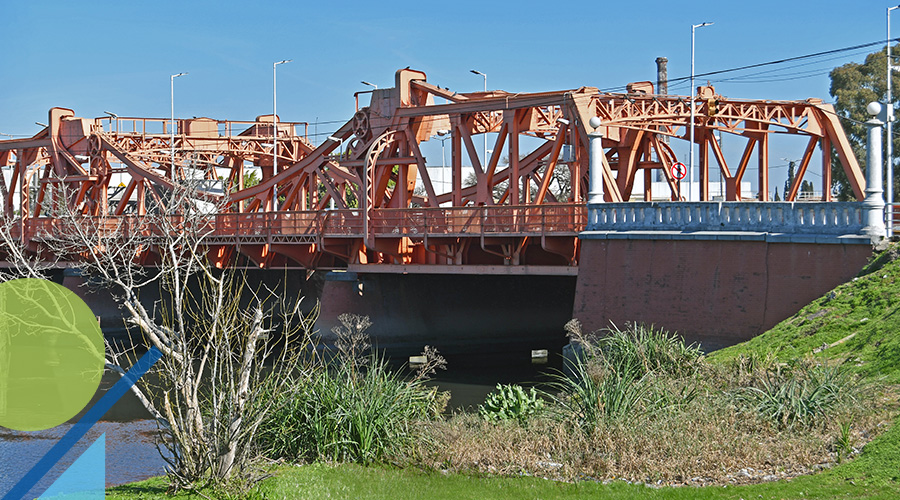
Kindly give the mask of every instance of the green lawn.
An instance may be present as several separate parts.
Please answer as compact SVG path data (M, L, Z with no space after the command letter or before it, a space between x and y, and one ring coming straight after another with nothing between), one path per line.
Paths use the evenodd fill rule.
M900 498L900 427L894 427L868 444L858 458L823 473L794 480L743 486L693 488L687 487L657 489L620 482L604 485L592 482L564 483L529 477L482 477L425 472L413 469L316 464L303 466L282 466L274 471L275 475L259 485L247 498L280 498L441 499L566 499L570 498L653 499L785 499L789 498L850 499ZM746 343L717 352L708 357L711 362L723 362L742 355L766 356L771 354L782 360L813 356L831 362L842 362L867 379L900 384L900 260L891 261L886 257L868 267L866 274L849 283L842 285L766 333ZM147 499L166 498L164 479L153 480L109 489L109 499ZM203 491L207 497L228 497L220 493Z
M794 480L745 486L692 488L686 487L658 489L616 482L606 485L590 482L566 483L528 477L481 477L422 472L409 469L393 469L346 464L337 466L322 464L280 467L275 478L268 479L246 498L273 499L297 498L308 499L445 499L561 499L592 498L625 499L785 499L790 498L845 499L895 499L900 497L900 484L886 476L897 473L890 463L899 464L895 436L887 457L872 470L866 470L872 463L867 454L852 464L812 477L799 478ZM145 482L109 489L107 499L159 499L172 498L165 495L165 480L155 479ZM199 495L181 494L177 498L204 498ZM205 490L206 497L228 497Z

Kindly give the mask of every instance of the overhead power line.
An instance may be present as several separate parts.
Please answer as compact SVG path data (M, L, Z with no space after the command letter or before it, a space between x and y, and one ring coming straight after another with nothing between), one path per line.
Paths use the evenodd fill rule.
M693 78L700 78L768 66L780 64L830 55L857 50L874 46L884 44L886 40L882 40L846 47L792 57L748 65L738 67L695 74ZM684 76L667 80L670 87L690 80L691 76ZM610 87L602 90L611 92L625 88L625 86ZM889 42L899 42L900 38L892 38Z

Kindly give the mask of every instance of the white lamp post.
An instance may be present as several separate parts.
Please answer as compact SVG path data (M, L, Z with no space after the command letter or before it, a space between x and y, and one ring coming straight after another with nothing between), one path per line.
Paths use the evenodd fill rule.
M472 69L470 72L477 75L482 75L484 82L484 91L486 94L487 88L487 75L484 73L477 70ZM487 162L487 148L486 144L487 138L486 132L483 137L484 137L484 161L485 165Z
M892 54L890 28L890 15L891 11L900 8L900 5L886 9L887 27L887 35L886 39L887 45L887 87L886 108L887 112L886 121L886 155L887 163L886 167L887 179L886 185L887 205L887 216L886 233L889 238L893 235L893 152L892 147L893 143L892 126L894 118L894 108L892 98L892 73L897 67L892 65Z
M170 76L171 104L171 139L170 143L171 149L171 180L173 184L176 182L175 155L175 128L174 109L174 79L188 74L186 71L181 73L175 74Z
M712 25L714 23L705 22L700 24L692 25L691 32L692 32L691 45L691 72L690 81L691 91L690 114L690 141L689 145L690 149L689 160L689 184L688 201L692 201L692 195L694 179L694 153L695 103L694 63L695 61L695 34L696 28L698 28Z
M278 174L277 166L278 150L278 131L277 126L278 122L277 109L277 97L276 74L276 70L277 66L283 64L291 62L293 60L284 60L273 63L273 176ZM273 201L273 208L277 210L277 188L276 188Z
M361 83L365 85L370 86L377 90L378 88L379 87L375 84L365 81L361 81Z
M441 185L441 189L445 189L445 173L444 175L445 167L445 140L452 138L450 131L441 129L437 131L437 138L441 141L442 147L442 160L440 181Z

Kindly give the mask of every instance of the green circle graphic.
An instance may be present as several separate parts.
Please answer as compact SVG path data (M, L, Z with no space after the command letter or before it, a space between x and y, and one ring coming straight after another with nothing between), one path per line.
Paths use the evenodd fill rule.
M98 388L104 367L104 345L99 325L90 308L74 293L62 286L46 280L26 278L0 283L0 426L22 431L44 430L61 424L73 417L88 404Z

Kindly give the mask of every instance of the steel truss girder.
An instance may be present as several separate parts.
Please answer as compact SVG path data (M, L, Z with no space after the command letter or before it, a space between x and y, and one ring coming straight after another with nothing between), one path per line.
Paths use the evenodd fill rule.
M543 206L561 204L583 207L588 191L588 120L599 116L605 154L602 163L606 201L635 200L635 181L643 174L644 192L636 199L651 200L652 172L660 172L672 201L682 198L670 168L678 160L669 141L688 139L691 98L643 93L611 94L589 87L555 92L516 94L499 91L458 94L427 82L424 73L407 69L396 72L395 87L373 90L371 105L362 107L326 141L316 146L296 130L305 124L279 122L277 130L270 115L249 123L205 119L179 120L172 144L171 123L165 119L125 118L81 119L63 107L50 109L48 126L32 138L0 141L0 166L13 169L9 186L0 176L4 213L30 219L47 218L47 210L60 202L85 215L101 217L162 211L175 214L180 208L166 206L167 192L189 182L219 183L221 190L198 190L197 200L215 205L224 214L278 214L322 211L332 203L344 217L357 213L344 238L358 238L351 246L325 244L322 227L308 227L309 234L285 234L270 226L262 236L247 227L234 234L214 235L214 245L313 246L320 255L332 255L331 263L446 261L461 264L473 248L465 234L451 244L445 231L413 237L409 235L391 243L375 228L384 210ZM807 138L799 157L799 173L784 198L793 202L818 146L835 151L858 199L864 197L865 181L832 106L814 98L804 101L737 100L718 96L712 87L702 87L695 104L695 141L700 147L701 200L709 200L709 174L712 158L726 183L726 200L741 200L740 185L755 155L762 201L767 199L769 138L777 134ZM432 180L421 146L440 130L450 130L450 188L441 187ZM502 256L505 263L516 262L532 244L530 235L507 235L519 240L494 247L482 237L477 254ZM731 163L713 133L728 134L744 144L741 156ZM571 264L578 261L570 248L541 232L542 244ZM823 197L830 200L831 154L822 154ZM479 136L486 137L491 154L481 157ZM246 185L250 171L260 172L258 184ZM474 183L465 186L463 171L472 168ZM267 257L268 249L255 248L252 259ZM273 155L278 154L278 172L273 169ZM298 255L305 263L322 261Z

